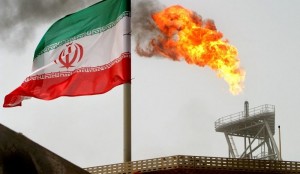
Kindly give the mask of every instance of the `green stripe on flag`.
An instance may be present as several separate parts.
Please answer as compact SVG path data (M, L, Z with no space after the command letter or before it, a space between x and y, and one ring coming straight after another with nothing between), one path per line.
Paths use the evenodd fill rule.
M130 16L130 0L104 0L89 7L75 13L68 15L54 23L48 30L43 37L37 47L35 51L34 58L35 58L42 54L58 47L66 43L83 37L100 33L114 26L125 16Z

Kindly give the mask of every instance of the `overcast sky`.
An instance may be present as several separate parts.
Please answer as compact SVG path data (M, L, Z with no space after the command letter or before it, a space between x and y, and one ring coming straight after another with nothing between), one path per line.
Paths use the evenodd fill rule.
M141 58L134 53L134 42L132 49L132 160L137 160L174 155L218 156L227 157L228 153L226 140L223 134L215 132L214 123L218 118L241 111L245 100L249 100L250 108L265 104L273 104L276 108L276 127L281 124L282 136L282 156L284 160L300 161L300 138L298 134L300 130L300 116L299 112L300 96L300 1L296 0L197 0L159 0L167 6L179 4L196 12L204 18L209 18L214 20L217 27L232 44L238 48L242 68L246 70L245 89L240 95L233 96L224 80L217 77L215 72L207 67L203 68L183 62L176 62L164 59L152 58ZM51 101L45 101L34 99L24 101L22 107L0 109L0 123L24 135L66 159L82 167L96 166L123 162L123 141L122 86L118 86L109 92L102 95L70 98L64 97ZM70 12L88 5L91 1L66 3L59 13L48 18L26 15L21 19L16 19L21 16L13 15L16 9L5 0L0 2L1 8L1 33L0 50L1 60L0 67L1 71L0 78L1 87L0 94L1 99L22 83L31 71L34 50L45 31L55 21L65 15L65 11ZM22 4L17 7L23 10L22 14L30 11L34 4ZM278 131L276 130L275 139L278 140Z

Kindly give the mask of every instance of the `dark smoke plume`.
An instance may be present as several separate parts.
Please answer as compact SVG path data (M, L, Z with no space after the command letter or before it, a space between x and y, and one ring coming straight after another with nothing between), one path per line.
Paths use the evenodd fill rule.
M13 47L17 47L22 48L33 37L35 33L35 29L42 24L46 24L50 22L53 22L66 15L74 12L100 0L0 0L0 18L1 16L0 25L0 43L6 46Z
M151 16L152 13L160 11L166 7L156 0L132 0L132 19L131 17L132 25L132 35L136 45L136 52L141 55L148 57L154 56L152 48L149 44L153 38L158 38L156 37L162 34L156 26Z

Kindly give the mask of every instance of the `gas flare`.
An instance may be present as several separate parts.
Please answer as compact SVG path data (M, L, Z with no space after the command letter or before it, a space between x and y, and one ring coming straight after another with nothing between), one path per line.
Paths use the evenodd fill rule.
M179 61L183 59L188 63L197 65L201 67L208 66L217 73L218 77L222 78L228 83L231 93L235 95L239 94L243 89L243 84L245 77L245 71L239 67L238 50L233 46L229 44L228 40L223 39L223 34L217 30L213 20L204 20L197 14L178 5L166 8L159 12L155 12L151 14L152 22L154 25L153 33L154 32L159 34L153 34L144 48L142 42L138 37L136 50L139 55L148 57L157 56L164 57Z

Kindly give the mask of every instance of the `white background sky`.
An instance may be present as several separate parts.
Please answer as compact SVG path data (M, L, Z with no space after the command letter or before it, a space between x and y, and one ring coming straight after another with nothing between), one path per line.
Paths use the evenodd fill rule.
M212 70L169 60L153 58L142 58L136 55L133 46L132 68L132 160L137 160L174 155L219 156L227 158L228 148L223 134L214 132L214 121L221 117L241 111L245 100L249 100L250 108L265 104L272 104L276 106L276 125L282 125L282 155L284 160L300 161L300 139L299 135L300 127L299 109L300 99L300 48L300 1L294 0L196 0L159 0L166 6L178 4L197 12L204 18L210 18L214 20L219 31L223 32L225 38L238 48L241 65L246 71L245 89L242 94L235 96L231 95L227 85L223 79L219 79ZM123 157L122 96L123 87L120 86L103 95L69 98L65 97L50 101L44 101L36 99L24 101L22 107L0 109L0 123L18 132L22 132L26 136L59 155L82 167L96 166L122 162ZM1 56L0 69L1 99L18 86L30 74L34 50L40 39L47 29L55 20L41 25L31 26L37 30L29 42L24 44L24 48L17 45L12 50L10 40L2 40L0 50ZM278 131L276 130L275 139L278 140Z

